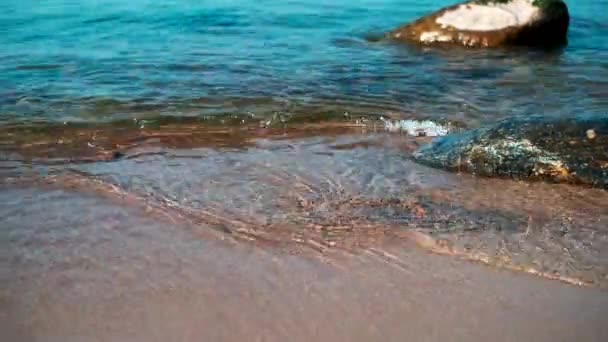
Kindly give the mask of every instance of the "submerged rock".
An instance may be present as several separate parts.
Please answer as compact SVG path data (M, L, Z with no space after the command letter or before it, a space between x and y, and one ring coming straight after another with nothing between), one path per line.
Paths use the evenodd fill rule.
M565 44L569 23L569 14L566 4L561 0L473 0L447 7L396 29L388 34L388 37L396 40L417 42L427 44L437 43L462 45L470 47L494 47L511 45L547 46Z
M540 116L517 117L500 121L494 125L477 129L460 134L446 136L435 140L430 144L422 147L414 155L414 159L423 164L452 171L461 171L483 176L492 176L584 184L608 189L608 114L602 115L583 115L564 118Z

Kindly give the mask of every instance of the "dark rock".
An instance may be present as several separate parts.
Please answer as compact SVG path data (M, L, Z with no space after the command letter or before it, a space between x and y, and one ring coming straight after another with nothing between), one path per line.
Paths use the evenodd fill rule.
M566 4L561 0L475 0L461 3L441 9L429 15L398 28L387 34L390 39L428 44L454 44L472 47L495 47L513 45L542 46L551 46L560 45L566 42L569 23L569 13Z
M509 177L514 178L583 184L608 189L608 114L602 115L582 115L570 117L556 117L538 116L516 117L500 121L494 125L473 130L460 134L446 136L435 140L430 144L422 147L414 155L414 159L423 164L452 171L461 171L483 176Z
M119 151L114 151L112 154L112 159L114 160L123 159L121 158L125 157L125 154L123 152Z

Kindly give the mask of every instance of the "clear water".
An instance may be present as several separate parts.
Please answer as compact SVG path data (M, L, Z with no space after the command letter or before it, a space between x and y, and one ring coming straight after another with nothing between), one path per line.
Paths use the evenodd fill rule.
M246 115L256 120L281 115L284 120L302 114L313 120L322 120L332 115L345 113L361 115L386 114L452 119L474 124L502 116L530 113L564 115L583 112L608 114L608 0L568 1L572 18L568 46L557 51L436 49L389 44L368 39L447 4L453 0L271 1L218 0L132 1L110 0L2 0L0 7L0 121L94 122L138 118L154 119L164 116L214 117L224 115Z
M418 119L427 128L444 119L469 127L517 114L569 115L579 113L608 114L608 0L569 1L572 18L568 45L560 50L504 49L491 50L445 49L393 44L370 39L454 0L269 1L221 0L0 0L0 332L15 330L30 338L10 340L112 340L149 341L162 336L219 336L236 331L249 338L267 330L264 325L313 332L318 341L324 323L330 333L340 326L362 340L394 340L393 327L412 335L400 308L414 308L414 317L429 314L431 324L423 331L436 331L437 321L452 321L435 315L440 293L448 293L457 317L473 317L471 329L456 322L450 331L485 332L483 318L507 308L535 332L541 323L575 317L586 323L561 324L567 333L585 337L586 326L602 326L604 315L540 282L536 291L529 279L485 273L478 277L452 261L434 269L432 258L409 247L413 241L423 248L499 266L608 289L608 191L565 185L482 178L427 168L409 159L407 155L432 138L389 133L381 120L356 123L362 117L380 116L395 119ZM364 338L354 326L386 333L390 338ZM552 315L523 316L517 301ZM476 310L493 296L500 300L486 312ZM542 292L557 309L537 303ZM370 329L369 316L388 324ZM414 131L410 120L396 126ZM353 313L361 313L361 319L346 323ZM299 340L287 330L282 340ZM606 313L604 302L595 300L594 305ZM324 263L320 272L310 255ZM500 323L494 335L506 336ZM300 329L301 322L311 323L310 329ZM289 125L266 125L269 120ZM371 297L381 305L367 305Z

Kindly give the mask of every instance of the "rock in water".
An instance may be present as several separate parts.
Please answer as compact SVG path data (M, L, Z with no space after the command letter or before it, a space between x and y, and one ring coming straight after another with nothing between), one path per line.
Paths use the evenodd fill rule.
M566 4L561 0L473 0L447 7L399 28L389 33L389 38L404 41L412 41L426 44L437 43L463 45L469 47L493 47L513 45L542 46L553 46L565 43L569 24L569 13Z
M566 118L539 116L516 117L500 121L494 125L436 139L430 144L422 147L414 155L414 159L422 164L454 171L463 171L482 176L492 176L582 184L608 189L608 114L601 115L582 115Z

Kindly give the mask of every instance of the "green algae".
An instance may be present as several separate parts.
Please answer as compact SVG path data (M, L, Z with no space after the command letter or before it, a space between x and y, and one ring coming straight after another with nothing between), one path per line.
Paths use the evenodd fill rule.
M581 116L565 117L531 116L511 118L501 121L494 125L480 128L456 135L447 136L419 149L413 158L422 164L452 171L463 171L482 176L578 183L608 189L608 115L582 115Z

